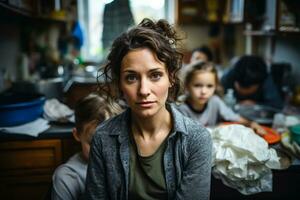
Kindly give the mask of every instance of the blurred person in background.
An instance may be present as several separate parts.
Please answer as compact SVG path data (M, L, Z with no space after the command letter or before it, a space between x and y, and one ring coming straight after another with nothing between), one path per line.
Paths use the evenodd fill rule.
M194 62L198 61L209 62L207 61L212 62L213 60L213 54L211 50L208 46L204 45L203 46L196 48L192 51L192 54L190 59L190 63L194 63Z
M268 106L281 109L283 106L283 101L275 84L273 81L272 77L267 70L267 66L265 62L261 57L252 55L245 55L238 59L238 61L233 65L232 69L228 70L221 78L221 83L226 92L231 87L234 91L234 95L238 103L246 105L254 105L256 104Z

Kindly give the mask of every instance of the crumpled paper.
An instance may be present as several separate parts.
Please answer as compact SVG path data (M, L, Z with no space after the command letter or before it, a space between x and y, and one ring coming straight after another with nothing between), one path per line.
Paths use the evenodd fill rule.
M71 121L73 114L74 116L74 111L64 104L60 103L57 99L49 99L48 101L47 99L44 105L44 118L50 121L57 121L62 122Z
M255 134L253 130L242 125L227 125L225 126L217 127L210 132L213 140L213 167L212 172L215 177L221 179L224 184L228 186L236 189L244 195L254 194L259 192L272 191L272 173L271 169L279 169L280 167L279 157L274 149L268 147L268 143L262 138L256 134Z

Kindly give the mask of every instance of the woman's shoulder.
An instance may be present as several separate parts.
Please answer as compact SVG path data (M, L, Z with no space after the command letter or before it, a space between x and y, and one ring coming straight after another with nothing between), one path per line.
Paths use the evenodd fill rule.
M118 130L122 129L121 126L124 126L124 122L125 124L128 120L129 118L127 109L121 113L117 115L106 120L98 125L96 129L96 134L100 132L102 133L100 134L107 134L118 131Z

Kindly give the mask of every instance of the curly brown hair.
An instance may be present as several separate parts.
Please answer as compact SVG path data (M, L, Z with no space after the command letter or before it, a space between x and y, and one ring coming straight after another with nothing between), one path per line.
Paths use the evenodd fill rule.
M181 39L179 35L171 25L165 20L161 19L156 22L146 18L141 21L141 23L125 32L115 39L107 58L107 62L98 74L99 90L106 96L109 101L114 101L121 98L122 94L120 91L120 75L121 63L124 57L131 51L136 49L147 48L153 52L161 62L165 63L166 67L172 87L170 88L168 100L175 100L181 89L181 84L177 74L182 65L182 58L183 56L178 47L179 43ZM103 78L105 84L101 84L99 80Z

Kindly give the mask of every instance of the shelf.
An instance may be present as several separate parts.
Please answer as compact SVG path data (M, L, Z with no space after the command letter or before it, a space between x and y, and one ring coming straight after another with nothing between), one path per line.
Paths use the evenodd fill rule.
M31 11L16 7L2 2L0 2L0 8L6 9L7 10L11 12L13 12L17 14L29 17L33 14L32 13Z
M286 33L300 33L300 28L298 27L294 27L283 26L279 27L279 32Z
M17 7L6 3L0 2L0 10L1 16L3 16L9 18L13 16L16 19L23 20L27 21L27 20L39 22L39 21L43 22L54 23L66 23L67 21L65 12L63 10L59 11L53 11L48 15L43 15L39 14L36 10L30 10Z
M270 31L256 30L250 31L246 30L245 32L244 30L244 35L251 36L275 36L276 34L276 32L274 31Z
M262 31L258 30L252 31L244 31L244 35L249 36L255 36L270 37L283 35L286 36L284 35L295 36L300 36L300 29L299 31L295 29L296 30L293 30L289 29L291 30L283 29L285 30L271 31L273 32L267 31Z

